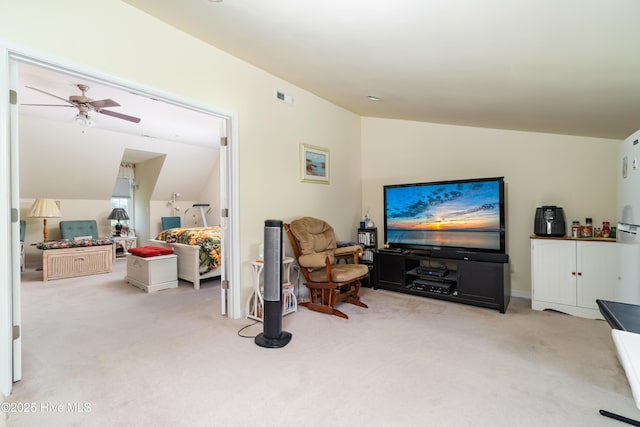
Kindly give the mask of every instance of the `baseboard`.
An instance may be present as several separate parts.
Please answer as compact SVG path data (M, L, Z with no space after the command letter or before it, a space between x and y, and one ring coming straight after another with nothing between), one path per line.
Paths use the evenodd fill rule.
M522 298L531 300L531 292L522 291L512 290L511 292L511 296L519 298Z

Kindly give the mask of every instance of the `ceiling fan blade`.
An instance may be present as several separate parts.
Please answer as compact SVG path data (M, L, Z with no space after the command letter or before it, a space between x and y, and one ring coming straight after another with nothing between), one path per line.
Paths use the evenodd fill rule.
M29 86L25 86L25 87L42 93L56 98L65 102L73 106L75 106L74 104L67 99L66 99L50 93L34 87Z
M96 100L88 102L86 103L92 106L96 109L98 110L103 108L114 107L120 106L120 104L110 99L106 99L102 100Z
M95 110L99 113L126 120L131 122L138 123L142 120L141 119L136 117L131 116L116 112L108 110L104 110L102 109L100 110Z
M75 108L75 106L73 105L68 105L50 104L21 104L19 105L28 106L42 106L61 107L68 107Z

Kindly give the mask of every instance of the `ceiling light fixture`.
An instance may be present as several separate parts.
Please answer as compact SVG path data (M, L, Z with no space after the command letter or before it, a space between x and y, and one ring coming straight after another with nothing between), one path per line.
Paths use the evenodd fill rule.
M85 105L78 105L79 113L73 118L73 122L79 126L88 127L94 127L97 123L88 115L89 111L89 107Z
M74 117L73 120L74 123L80 126L87 127L95 127L96 123L92 118L85 114L80 113Z
M366 97L368 98L368 99L372 101L381 101L381 98L373 95L370 95Z

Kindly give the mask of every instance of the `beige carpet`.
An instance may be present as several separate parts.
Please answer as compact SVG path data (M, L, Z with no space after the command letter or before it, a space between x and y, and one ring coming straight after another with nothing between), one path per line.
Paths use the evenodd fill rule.
M294 334L290 345L280 349L263 349L237 332L251 321L226 319L219 314L219 281L207 281L198 292L184 282L176 289L147 294L124 282L125 261L117 260L114 274L41 282L39 272L28 271L23 274L23 327L24 379L15 385L10 402L35 403L36 413L10 414L8 426L491 426L614 426L622 424L598 415L601 408L640 419L613 347L609 326L603 321L588 320L552 312L532 312L529 300L513 299L506 313L379 290L363 289L362 297L370 309L341 305L349 321L303 309L283 318L283 329ZM250 336L262 332L262 323L241 332ZM81 413L69 411L69 405L85 410ZM62 412L51 411L62 404Z

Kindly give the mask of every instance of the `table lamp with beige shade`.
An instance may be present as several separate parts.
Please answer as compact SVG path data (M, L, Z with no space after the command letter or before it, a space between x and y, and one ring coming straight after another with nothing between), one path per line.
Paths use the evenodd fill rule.
M51 199L43 198L37 198L34 202L28 215L26 216L29 218L43 218L43 241L47 241L47 218L57 218L61 217L61 213L59 208L55 200Z

